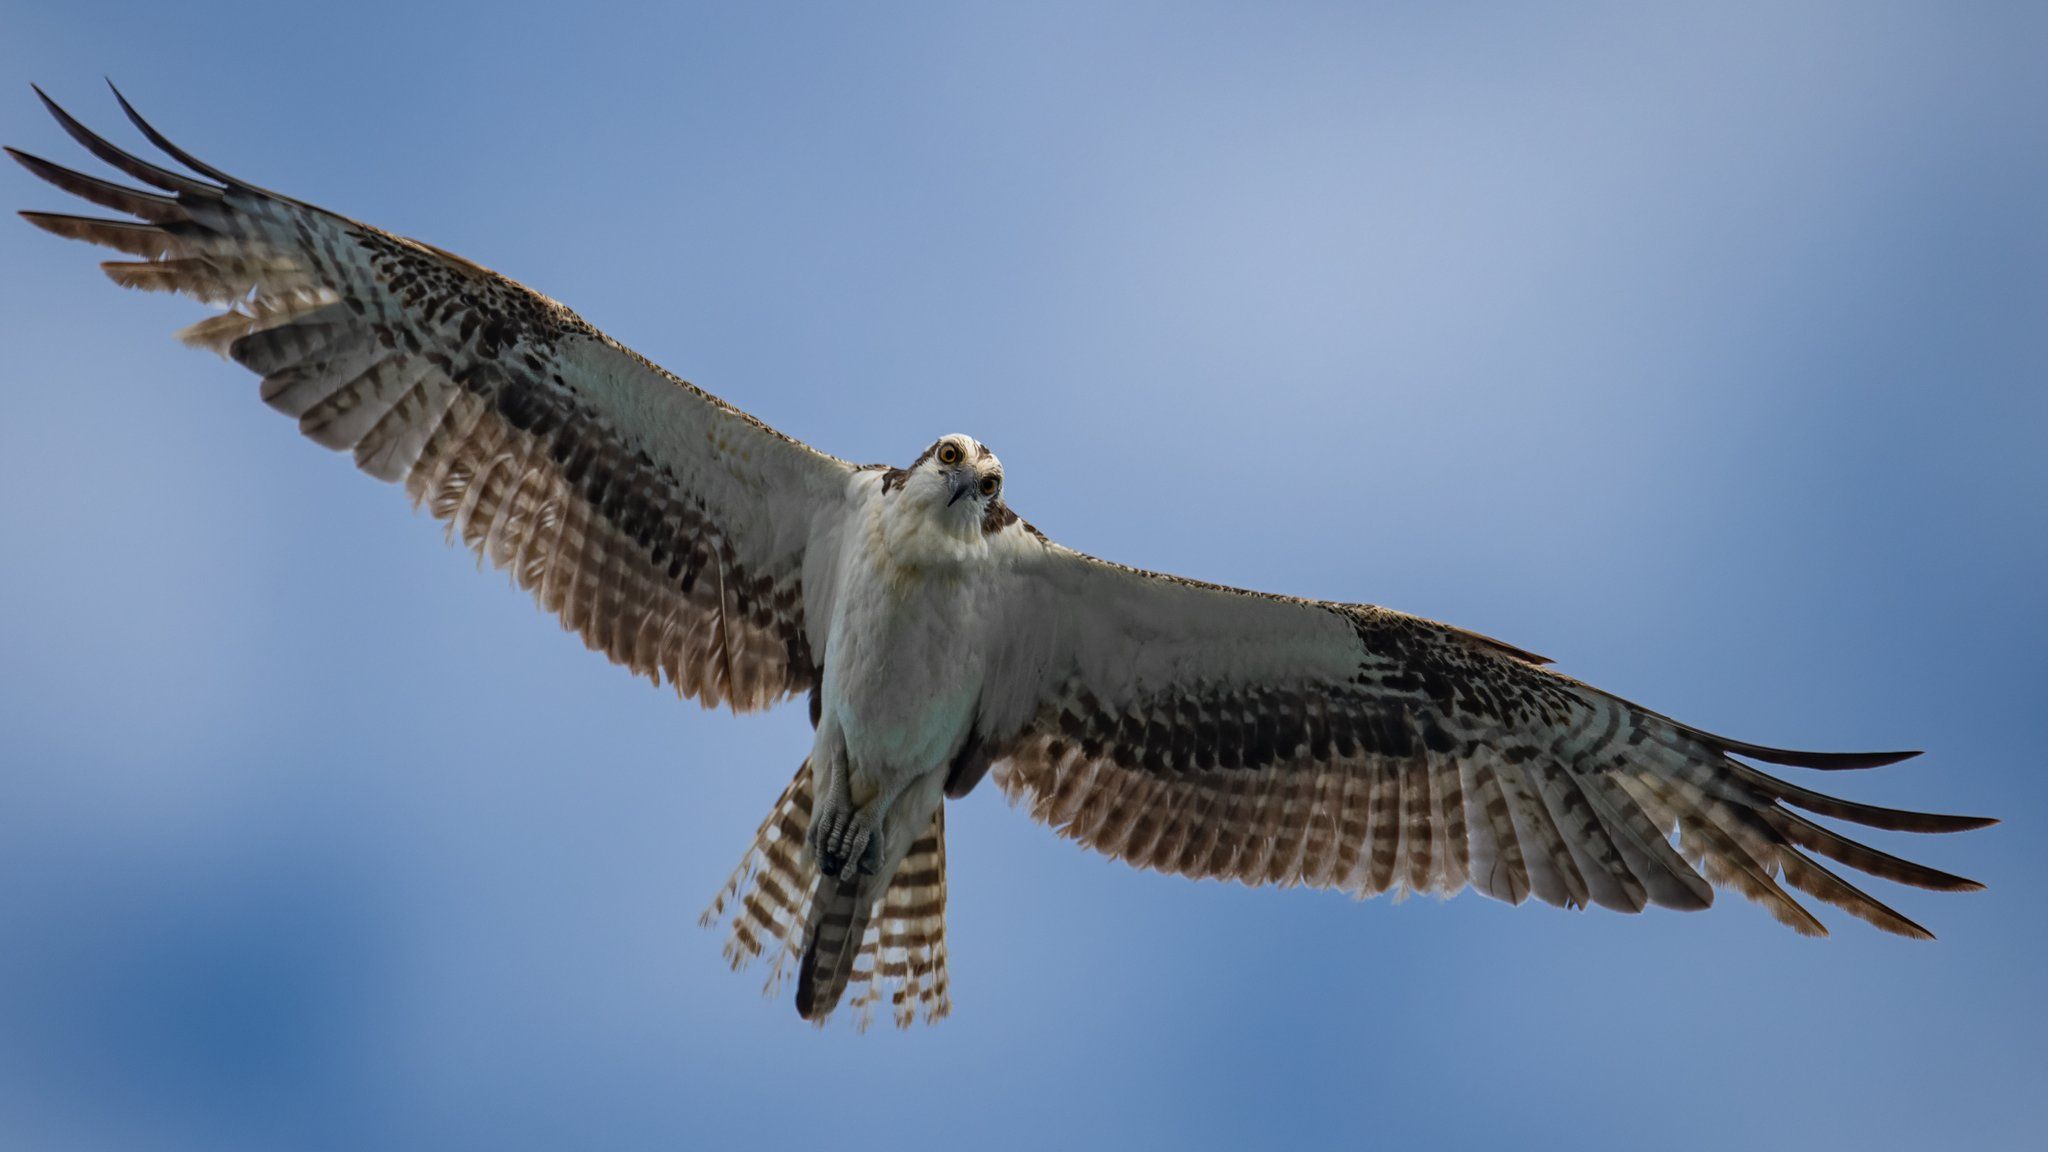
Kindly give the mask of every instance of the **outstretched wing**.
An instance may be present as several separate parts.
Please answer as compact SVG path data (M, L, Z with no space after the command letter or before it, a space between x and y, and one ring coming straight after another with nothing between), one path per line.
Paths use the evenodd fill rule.
M102 266L122 286L178 292L228 309L180 333L187 343L217 349L262 376L261 397L323 446L351 452L362 470L404 486L460 539L499 566L609 659L710 705L750 711L811 687L817 675L804 615L828 590L806 585L805 570L829 575L834 512L845 501L850 466L782 435L616 344L561 305L459 257L242 182L180 151L120 101L138 129L201 179L130 157L93 134L44 96L46 106L70 135L101 160L159 193L97 179L8 148L37 177L136 221L22 212L36 226L141 258Z
M1542 658L1473 633L1376 607L1267 596L1113 566L1009 529L1002 536L1013 558L1001 597L1009 613L991 624L995 652L976 735L948 787L958 795L989 765L1003 791L1061 834L1137 866L1190 876L1342 889L1363 897L1391 890L1453 894L1468 885L1500 899L1639 911L1648 904L1695 910L1711 903L1714 884L1735 887L1802 934L1826 932L1780 881L1899 935L1930 935L1821 864L1816 855L1880 877L1938 890L1971 890L1979 884L1882 853L1817 824L1795 809L1878 828L1931 832L1978 828L1991 820L1888 810L1810 792L1733 758L1826 769L1878 767L1915 753L1812 754L1749 745L1705 733L1543 668Z

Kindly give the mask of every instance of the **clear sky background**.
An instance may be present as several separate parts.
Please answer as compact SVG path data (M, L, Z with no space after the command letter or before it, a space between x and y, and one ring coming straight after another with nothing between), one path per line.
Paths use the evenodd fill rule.
M906 462L941 432L971 431L1003 455L1013 505L1062 542L1121 561L1265 589L1390 605L1460 623L1554 656L1566 671L1711 729L1797 747L1929 749L1909 765L1826 781L1862 800L2005 817L1976 835L1877 841L1990 884L1977 896L1875 888L1942 938L1916 945L1826 911L1835 938L1802 940L1730 893L1710 913L1640 915L1246 890L1133 872L1061 842L983 788L950 813L955 1017L932 1031L813 1029L725 965L695 920L809 745L801 707L743 719L704 713L605 664L388 490L295 435L241 370L171 342L198 305L114 290L87 249L0 221L0 1146L40 1150L1072 1146L2039 1148L2047 1115L2044 702L2048 673L2048 10L2038 5L1279 5L767 6L74 4L0 0L0 141L90 167L33 102L30 79L127 143L104 72L179 142L237 174L466 254L564 300L623 341L790 433L854 460ZM10 167L0 184L8 208L66 203Z

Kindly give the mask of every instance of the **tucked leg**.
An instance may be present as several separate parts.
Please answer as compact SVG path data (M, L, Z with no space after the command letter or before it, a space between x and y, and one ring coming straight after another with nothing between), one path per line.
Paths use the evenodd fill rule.
M849 803L843 820L834 812L827 826L818 833L818 857L821 869L825 875L849 879L859 876L873 876L880 872L890 847L886 833L891 819L891 811L907 788L923 780L925 776L898 776L884 780L883 789L856 808Z
M843 812L835 810L826 826L819 834L817 851L820 869L824 875L850 880L859 875L874 875L879 868L883 841L881 831L887 805L883 801L894 797L879 797L865 806L856 809L848 802Z
M837 877L845 871L855 812L850 795L845 749L822 732L812 759L815 797L807 840L822 874Z

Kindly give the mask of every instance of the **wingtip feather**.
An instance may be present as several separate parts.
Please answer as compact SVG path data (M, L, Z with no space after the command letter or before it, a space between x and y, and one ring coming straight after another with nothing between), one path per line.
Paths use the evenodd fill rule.
M16 214L39 229L64 238L84 241L151 260L162 259L172 250L173 241L169 234L151 224L28 210L21 210Z
M278 195L239 179L200 159L172 142L143 117L108 78L106 82L127 118L155 146L193 171L233 188L272 195Z
M167 191L206 197L218 197L221 189L150 163L128 154L94 133L60 106L37 86L31 84L47 110L69 136L99 159L134 178Z
M1770 747L1714 737L1723 751L1774 764L1828 771L1872 769L1896 764L1923 755L1921 750L1870 752L1820 752Z
M163 196L81 173L18 149L0 146L31 174L63 191L92 203L157 223L188 222L190 217L174 198Z

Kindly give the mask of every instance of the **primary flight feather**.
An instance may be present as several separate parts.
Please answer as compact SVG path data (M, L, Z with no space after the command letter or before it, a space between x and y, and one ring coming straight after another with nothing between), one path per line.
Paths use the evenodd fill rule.
M1098 851L1168 873L1354 892L1478 890L1509 902L1699 909L1730 885L1806 935L1826 931L1787 886L1901 936L1929 933L1820 862L1934 890L1974 890L1976 883L1883 853L1812 821L1807 813L1882 829L1945 833L1991 821L1873 807L1801 788L1742 760L1824 769L1876 768L1914 753L1813 754L1746 744L1701 731L1551 671L1541 657L1480 635L1374 606L1265 595L1116 566L1055 545L1009 510L1001 461L971 436L942 436L905 467L854 466L795 441L621 347L561 305L467 260L240 181L178 149L119 100L135 127L188 173L132 157L42 98L69 136L143 188L102 180L8 148L35 176L131 220L24 211L31 224L137 257L102 265L114 281L227 306L181 334L254 370L265 402L299 421L301 431L409 494L610 660L707 705L750 711L807 693L815 744L705 920L729 917L734 964L771 953L777 975L793 964L799 1012L820 1021L844 1003L867 1013L885 998L898 1024L946 1014L944 804L988 777L1040 821Z

